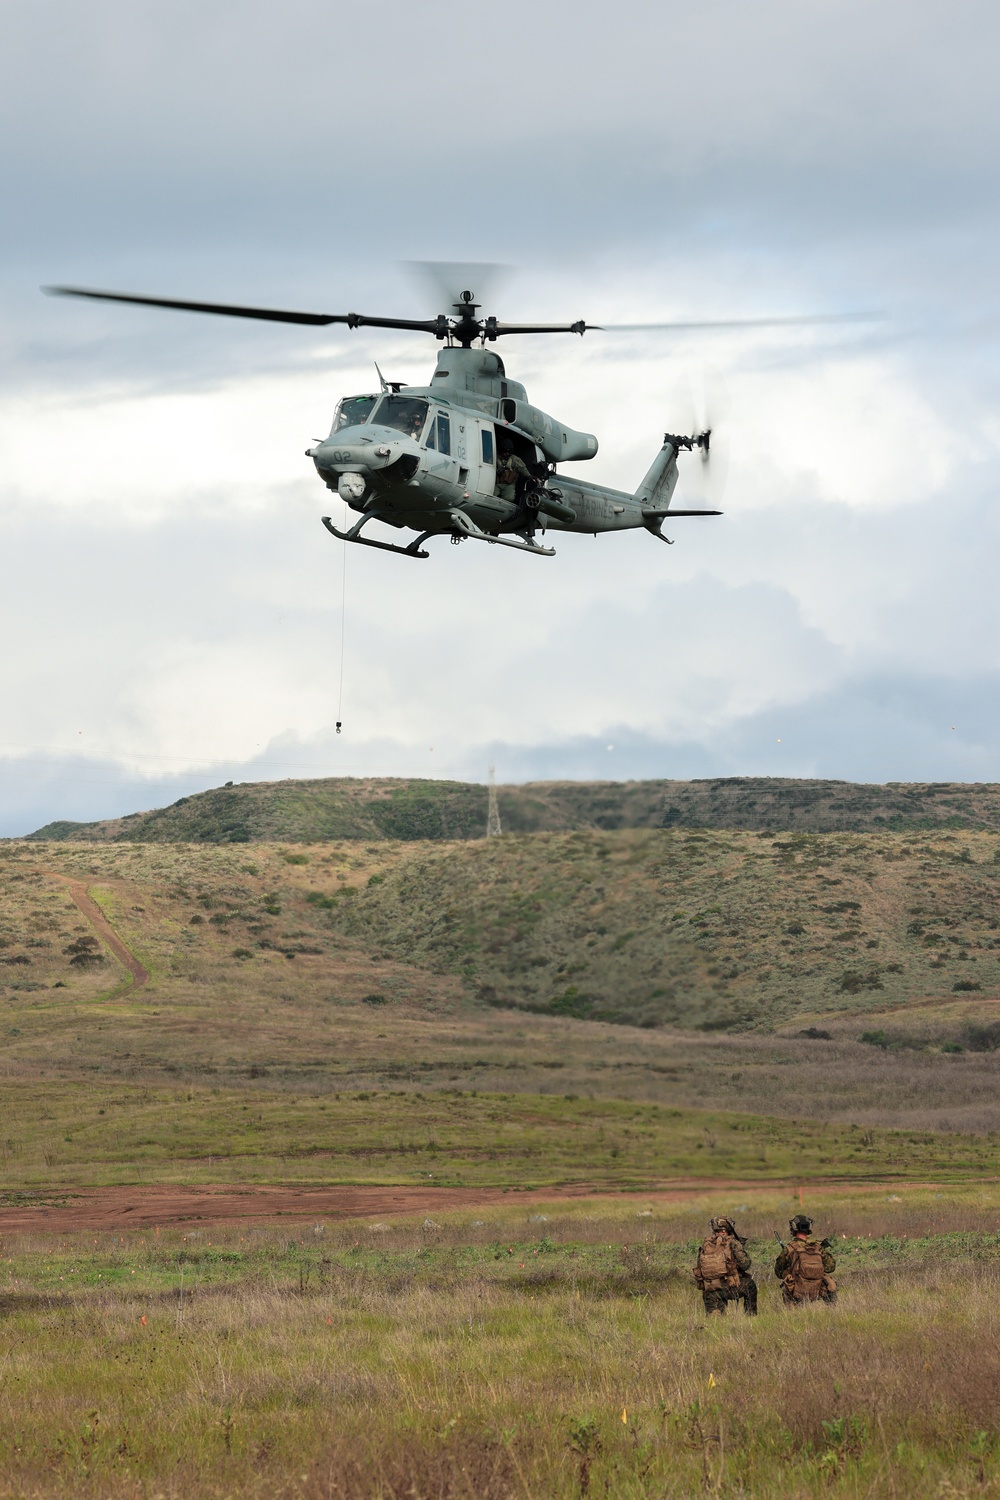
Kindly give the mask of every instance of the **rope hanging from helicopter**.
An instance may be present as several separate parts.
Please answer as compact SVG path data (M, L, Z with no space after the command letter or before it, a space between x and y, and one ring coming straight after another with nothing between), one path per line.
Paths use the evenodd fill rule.
M336 723L336 734L340 736L342 729L342 710L344 679L345 645L346 629L346 564L348 547L345 541L342 545L341 613L340 626L339 678ZM345 528L347 523L345 519Z

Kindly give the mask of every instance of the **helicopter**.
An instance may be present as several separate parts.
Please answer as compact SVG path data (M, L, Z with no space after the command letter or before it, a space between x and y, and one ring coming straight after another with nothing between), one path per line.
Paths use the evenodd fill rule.
M636 325L516 324L484 316L472 290L463 290L447 312L424 320L386 318L355 313L323 314L170 299L68 286L44 287L48 294L302 325L386 328L428 333L443 345L428 386L409 386L384 379L376 364L380 389L342 398L337 405L329 435L305 451L322 482L359 517L344 531L323 515L323 527L340 540L420 559L431 556L423 544L438 536L505 546L534 556L554 556L548 533L564 531L596 535L640 528L671 546L663 524L679 518L720 516L721 510L674 508L671 502L679 479L678 455L689 453L707 490L713 455L713 431L708 422L689 434L667 433L645 477L634 492L621 491L559 472L557 465L591 460L599 450L597 436L573 429L529 403L524 385L508 377L503 359L491 346L501 337L536 334L702 329L839 321L839 315ZM417 535L405 545L362 534L373 520Z

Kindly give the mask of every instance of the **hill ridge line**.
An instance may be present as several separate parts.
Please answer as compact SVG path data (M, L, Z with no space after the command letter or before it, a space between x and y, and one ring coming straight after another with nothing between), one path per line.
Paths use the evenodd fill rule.
M1000 831L1000 783L913 782L861 783L827 779L733 776L726 778L568 781L556 780L500 785L498 796L503 833L535 833L638 828L725 829L767 833L880 832L958 829ZM485 837L488 800L487 785L446 779L329 777L271 782L231 783L180 798L170 806L93 822L53 821L24 837L30 841L121 843L144 842L223 844L272 842L313 843L337 840L463 841Z

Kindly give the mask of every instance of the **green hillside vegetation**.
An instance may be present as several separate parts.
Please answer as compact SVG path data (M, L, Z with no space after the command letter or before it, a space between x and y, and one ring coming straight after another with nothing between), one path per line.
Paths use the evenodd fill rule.
M376 884L335 900L330 919L335 930L415 962L456 973L485 1002L647 1026L671 1024L723 1030L776 1027L804 1014L878 1010L943 996L1000 994L1000 841L995 834L867 834L766 836L674 830L513 836L413 854Z
M227 974L287 969L286 961L330 957L345 938L376 958L413 966L422 974L452 974L470 1000L642 1026L677 1024L708 1030L773 1029L806 1014L859 1013L960 996L1000 996L1000 836L980 833L763 836L737 832L636 831L519 835L450 844L335 845L310 852L198 850L172 846L52 847L59 869L154 879L155 912L106 892L123 934L150 970L177 976L236 957ZM60 981L92 988L100 982L100 964L70 950L85 926L35 861L15 857L40 845L7 845L8 918L0 919L1 962L13 988ZM33 933L14 942L15 887L27 880L39 893Z
M997 836L991 834L759 836L662 830L517 836L454 844L402 842L238 845L11 843L0 845L0 1066L11 1081L76 1080L88 1089L120 1082L303 1092L455 1088L484 1092L610 1098L887 1126L975 1131L1000 1129ZM138 987L71 897L73 890L88 892L150 979Z
M1000 830L1000 786L989 784L911 784L863 785L846 782L763 778L732 778L698 781L550 782L500 787L498 794L503 827L509 832L675 827L818 832L960 828ZM487 794L484 785L432 780L327 778L229 785L180 799L170 807L95 823L52 822L29 837L40 840L234 843L273 840L304 842L345 839L434 840L478 839L486 832Z

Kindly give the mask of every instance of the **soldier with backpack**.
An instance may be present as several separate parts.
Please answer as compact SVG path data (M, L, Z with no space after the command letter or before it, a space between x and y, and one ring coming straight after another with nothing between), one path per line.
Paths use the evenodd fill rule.
M803 1214L798 1214L789 1222L792 1238L782 1249L775 1262L775 1274L781 1283L782 1297L785 1306L795 1306L820 1300L829 1305L835 1305L837 1298L837 1287L833 1277L836 1261L827 1238L819 1242L811 1235L813 1220Z
M757 1313L757 1285L751 1274L751 1260L746 1248L746 1238L739 1235L732 1220L726 1216L710 1219L710 1235L701 1245L693 1274L696 1284L701 1292L706 1313L725 1315L727 1302L742 1300L745 1314L752 1315Z

